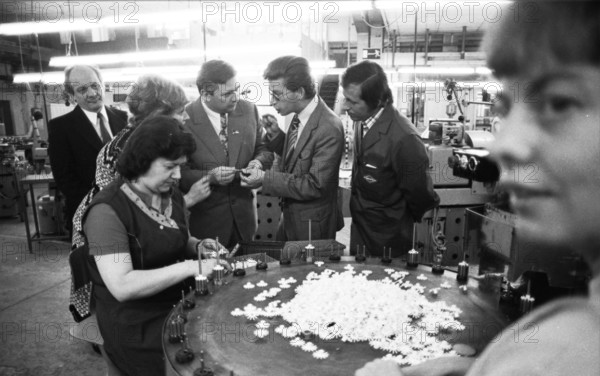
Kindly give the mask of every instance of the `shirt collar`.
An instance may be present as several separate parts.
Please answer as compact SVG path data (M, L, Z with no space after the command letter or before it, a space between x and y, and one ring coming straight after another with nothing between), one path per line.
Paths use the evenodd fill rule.
M380 117L384 109L384 107L381 107L379 111L372 116L367 119L363 121L364 126L366 129L367 130L371 128Z
M127 186L141 199L148 208L154 210L158 212L162 212L166 207L168 203L167 199L171 197L172 193L172 189L168 192L158 195L152 195L141 191L136 188L130 181L126 181ZM160 196L162 203L161 201L163 207L160 208L160 211L156 206L154 200Z
M108 121L108 115L107 117L106 107L102 106L100 111L98 112L93 112L83 109L80 105L80 108L88 118L90 121L95 127L96 123L97 125L98 113L102 113L104 117L105 120Z
M299 113L298 114L298 119L300 120L300 124L299 128L303 128L307 123L310 117L315 110L317 106L318 102L318 98L316 95L314 98L310 100L307 106Z
M202 105L217 134L220 132L221 124L221 114L216 112L208 107L205 102L201 99L200 100Z
M201 101L202 104L205 110L209 116L213 116L219 118L220 118L221 114L216 112L207 106L205 102L203 101Z

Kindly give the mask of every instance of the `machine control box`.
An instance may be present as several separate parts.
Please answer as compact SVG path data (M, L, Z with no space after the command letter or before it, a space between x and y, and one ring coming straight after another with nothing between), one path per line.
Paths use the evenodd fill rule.
M469 148L455 148L448 160L448 164L453 170L453 175L460 177L480 182L496 182L499 177L499 169L497 164L489 158L489 150Z

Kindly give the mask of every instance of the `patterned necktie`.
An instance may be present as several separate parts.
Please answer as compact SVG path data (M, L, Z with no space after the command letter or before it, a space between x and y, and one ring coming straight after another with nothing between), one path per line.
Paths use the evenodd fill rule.
M227 115L225 114L221 114L220 121L221 125L221 129L219 133L219 138L221 142L225 152L225 153L228 158L228 145L227 124Z
M292 154L297 140L300 121L297 114L293 117L291 124L290 122L290 127L288 135L288 153L286 157L286 160Z
M364 138L369 129L369 128L364 120L361 123L361 127L362 137Z
M112 138L109 133L106 127L106 124L103 113L98 113L97 118L97 123L100 130L102 143L105 144L109 142Z

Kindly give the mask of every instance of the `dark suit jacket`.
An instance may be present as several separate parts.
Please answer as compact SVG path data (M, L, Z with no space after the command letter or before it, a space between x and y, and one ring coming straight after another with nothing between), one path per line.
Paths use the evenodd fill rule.
M71 112L53 119L48 123L49 137L49 147L48 151L53 175L59 190L65 195L67 220L70 222L80 202L92 187L95 175L96 165L96 158L103 144L90 121L80 107L76 106ZM127 125L127 113L123 111L106 107L110 127L114 136Z
M377 121L360 142L357 136L361 135L360 122L356 122L354 131L355 137L354 146L355 154L352 173L350 208L352 219L351 252L355 253L356 245L366 245L367 251L374 255L381 255L383 246L392 247L395 256L407 250L406 247L411 244L413 222L420 222L425 212L439 204L439 198L435 192L428 171L429 163L425 147L416 130L409 120L398 112L392 105L387 105Z
M189 117L184 126L195 138L197 149L190 159L188 166L182 170L181 189L185 192L189 191L191 185L207 174L213 168L226 165L241 168L246 167L251 160L258 159L266 169L272 164L273 156L267 149L262 139L263 135L256 106L240 99L235 110L228 116L228 139L229 161L227 165L226 156L219 138L212 125L199 99L186 107ZM234 244L227 244L236 226L243 241L251 241L257 229L257 213L254 192L250 189L241 187L239 177L228 186L213 185L211 196L191 208L189 229L192 235L201 238L214 238L218 236L223 244L230 247Z
M262 192L266 194L283 197L283 218L277 240L308 240L308 219L312 221L312 239L334 239L337 230L343 228L343 218L337 200L339 177L339 171L344 145L344 134L341 120L329 109L319 97L319 103L309 119L298 139L297 145L286 163L284 156L271 170L265 173ZM280 155L286 156L290 146L286 136L282 150L277 151ZM274 138L273 143L277 144L278 140Z

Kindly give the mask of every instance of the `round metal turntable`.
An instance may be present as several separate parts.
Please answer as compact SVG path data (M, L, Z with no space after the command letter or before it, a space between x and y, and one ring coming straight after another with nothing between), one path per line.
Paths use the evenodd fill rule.
M453 344L466 344L478 352L501 331L508 321L497 310L497 300L491 295L482 293L478 288L478 282L471 279L464 285L456 281L456 273L448 272L442 275L432 275L430 267L420 266L416 268L406 269L403 262L395 258L391 264L382 264L378 258L365 263L347 262L329 262L320 267L313 264L282 266L270 264L266 271L248 270L244 277L227 276L222 285L210 285L210 294L197 296L192 293L186 298L195 300L195 308L184 312L188 317L183 329L187 337L187 345L194 355L194 359L186 363L179 363L175 358L186 344L169 342L168 323L181 311L181 307L176 307L167 319L163 336L163 345L168 375L186 376L199 375L203 363L206 370L210 369L214 375L239 375L243 376L260 375L270 376L319 375L351 375L368 361L385 356L385 352L373 349L367 342L347 343L337 339L327 341L317 338L312 341L330 354L324 361L313 358L311 354L291 345L289 340L274 332L274 328L281 324L290 325L279 317L248 321L245 316L235 317L230 314L234 309L243 307L250 303L260 306L265 305L270 301L261 304L252 300L262 289L246 290L242 286L248 282L256 284L263 279L271 288L282 278L294 277L298 282L289 289L282 290L275 299L287 302L295 296L294 288L301 283L309 272L320 272L327 268L341 273L346 265L352 264L358 274L364 269L373 271L368 279L380 279L385 277L387 268L411 272L404 280L423 285L426 289L427 300L442 300L461 309L462 313L458 320L466 327L463 331L443 334L443 339ZM256 321L265 320L271 323L268 337L258 339L254 334ZM438 295L429 295L429 290L440 286L444 281L452 286L447 289L440 289ZM419 280L415 277L421 274L427 275L427 280ZM467 286L467 292L460 290L459 286Z

